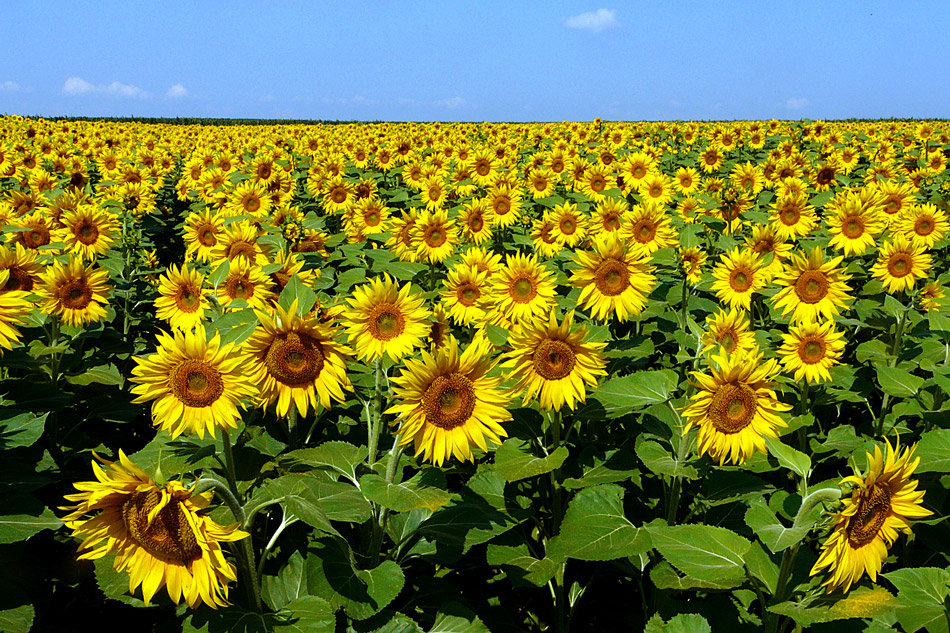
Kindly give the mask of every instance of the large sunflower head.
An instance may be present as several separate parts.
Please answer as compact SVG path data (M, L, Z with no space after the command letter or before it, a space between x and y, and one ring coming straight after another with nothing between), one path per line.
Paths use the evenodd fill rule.
M423 259L431 263L441 262L453 252L458 240L457 230L454 221L449 220L447 212L441 209L434 211L429 211L416 222L412 231L412 240L415 246L418 259Z
M701 338L702 350L703 354L718 348L723 354L742 353L747 353L755 350L756 346L755 333L749 329L750 325L747 313L742 310L731 309L727 312L721 309L714 314L709 315L706 320L707 328Z
M63 228L54 231L54 238L65 243L66 250L77 255L83 260L92 260L107 251L114 241L114 235L117 229L117 224L115 218L111 213L96 208L91 205L81 205L77 210L64 212L61 218Z
M200 262L211 262L217 242L224 236L224 221L222 215L208 208L190 213L186 218L184 228L184 241L186 245L186 253L194 257Z
M500 387L501 376L489 376L497 361L489 361L486 346L473 343L460 355L457 340L450 338L448 344L434 355L423 351L421 360L406 358L406 367L399 376L392 379L395 404L385 412L397 414L398 434L400 445L414 444L416 453L440 467L447 458L454 457L462 461L473 461L472 443L484 451L488 449L488 441L498 445L507 434L501 423L512 417L507 408L510 401L508 393Z
M912 243L901 232L893 235L891 241L886 242L881 246L876 263L872 267L872 276L882 282L888 292L894 293L914 288L917 279L926 277L932 265L932 257L925 249Z
M793 374L796 380L804 379L809 383L814 383L831 380L829 369L838 363L845 347L844 332L840 332L835 329L834 322L830 320L820 324L806 321L798 326L791 325L788 334L783 334L784 342L778 352L786 371Z
M529 320L535 316L546 313L554 304L555 290L554 276L535 256L517 255L506 255L506 265L498 271L492 280L493 288L491 299L495 309L513 321Z
M886 448L884 452L876 445L873 454L867 452L868 470L864 475L857 472L841 481L841 485L853 485L851 496L843 498L841 510L832 516L832 533L822 546L821 554L811 571L811 576L824 572L828 575L823 583L828 593L842 587L847 592L866 572L873 583L900 531L911 534L910 520L931 516L932 512L922 506L924 491L917 490L917 482L909 479L921 460L913 457L916 446L901 449L899 442L894 447L885 439Z
M670 222L670 218L662 205L648 202L642 205L635 206L627 216L627 222L625 230L621 234L622 238L626 240L633 255L648 256L662 248L672 247L678 244L677 239Z
M70 512L63 520L74 536L82 539L79 559L94 560L116 551L115 570L129 572L131 593L141 585L146 606L164 585L176 605L182 598L193 609L204 603L213 608L228 605L228 581L236 580L235 566L225 560L220 542L237 541L249 535L239 530L237 524L220 526L204 513L213 497L211 492L199 493L175 480L161 488L120 450L118 464L95 456L107 469L92 461L97 480L75 483L78 493L66 495L65 499L76 504L60 508Z
M639 314L646 307L647 295L655 285L656 279L647 260L632 253L616 234L612 233L594 239L594 251L576 251L575 256L578 267L571 276L571 284L582 289L578 301L582 307L590 309L594 318L605 321L613 314L621 321L625 321L632 315Z
M0 293L0 354L3 349L12 349L13 344L19 341L20 334L15 326L25 323L25 318L32 309L32 305L27 299L28 292L13 290ZM9 270L0 269L0 288L7 284L10 275Z
M37 290L41 300L40 307L43 312L57 316L67 325L78 327L104 319L107 315L106 308L112 288L108 284L108 275L106 271L90 266L85 268L80 259L70 256L66 264L55 260L43 274L41 283Z
M866 250L874 245L875 239L884 229L884 225L880 218L879 206L867 206L861 195L850 192L825 206L825 220L828 226L828 231L832 238L828 245L834 248L844 251L845 255L862 255Z
M0 244L0 271L7 271L8 275L5 284L0 285L0 293L12 291L18 291L31 292L40 282L44 268L37 256L36 252L25 248L20 243L10 245Z
M402 288L387 274L354 289L352 297L346 300L349 307L343 315L349 342L353 345L360 360L367 361L378 359L385 353L393 360L397 360L410 353L421 344L428 331L429 310L425 308L425 299L417 292L413 292L411 284L405 284Z
M752 294L759 291L766 286L768 279L760 257L754 252L747 248L741 250L737 247L731 251L722 255L719 263L713 270L713 276L715 280L712 287L720 301L735 309L740 308L746 310L750 309Z
M477 322L485 315L485 311L481 304L485 301L483 297L490 292L487 272L479 271L477 267L460 264L448 271L447 277L444 283L445 288L441 293L442 301L449 310L449 314L455 322L461 325L469 325Z
M915 205L903 212L897 222L897 230L905 236L914 246L926 249L933 247L935 243L941 240L950 229L950 223L947 219L947 214L935 205L930 203Z
M776 294L773 300L776 307L782 310L783 317L791 315L791 322L830 320L842 309L846 307L852 298L848 293L850 289L846 282L850 277L840 266L844 256L836 257L826 262L821 248L817 247L804 254L792 254L785 271L777 279L778 283L784 287Z

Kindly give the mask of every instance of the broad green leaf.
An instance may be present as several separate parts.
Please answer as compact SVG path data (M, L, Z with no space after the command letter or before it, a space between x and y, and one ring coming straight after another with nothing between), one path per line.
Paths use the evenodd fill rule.
M934 429L923 434L915 452L915 456L921 460L916 473L936 472L941 473L950 472L950 429Z
M136 590L136 595L129 594L129 575L127 571L120 572L115 569L114 564L115 554L110 554L94 561L94 570L97 584L102 592L107 598L137 607L145 608L142 596L141 589Z
M0 631L7 633L29 633L32 626L35 613L33 605L23 605L15 608L0 611Z
M387 265L385 271L396 279L403 281L411 281L417 273L421 272L427 268L426 264L412 262L394 261Z
M550 472L560 467L569 455L568 449L562 446L546 457L537 457L532 454L526 441L518 438L507 439L496 451L494 458L494 470L505 478L509 483Z
M750 549L745 556L745 563L749 572L753 577L762 582L772 595L776 594L779 574L779 567L757 541L753 541Z
M672 453L657 442L644 440L637 443L636 450L637 455L647 468L654 473L661 476L678 477L683 477L687 479L696 479L699 475L696 468L676 461Z
M633 454L625 449L613 449L606 452L602 458L596 458L593 465L584 467L583 476L576 478L566 478L562 485L568 489L579 489L607 483L615 483L635 478L639 479L640 472L637 467L637 461Z
M425 631L410 617L402 613L394 612L388 609L378 614L371 620L352 624L346 628L346 633L425 633ZM380 622L386 622L381 626L375 626Z
M696 524L679 526L649 526L645 528L650 536L654 547L675 567L688 576L712 582L717 582L744 577L744 557L751 547L751 543L745 538L727 529L715 526Z
M617 484L605 484L581 490L569 504L558 534L547 543L547 558L560 562L570 558L593 561L613 560L635 555L650 550L650 540L642 528L637 528L626 518L623 507L624 489Z
M434 511L446 505L451 500L451 494L444 488L444 477L439 469L429 468L421 471L408 480L400 483L387 483L384 478L376 474L367 474L360 478L360 488L364 496L369 500L397 512L406 512L420 508L426 508Z
M670 399L678 383L677 373L671 370L661 370L657 371L639 371L629 375L610 379L591 391L590 395L602 404L608 417L619 417L631 412L651 405L665 402Z
M208 277L208 281L213 288L216 288L227 279L230 271L230 260L223 260Z
M347 482L339 482L316 479L311 485L313 495L317 498L320 507L331 521L338 521L356 523L362 523L371 517L372 507L357 487Z
M280 618L272 614L260 614L235 605L215 610L207 609L198 609L191 613L182 624L182 633L272 633Z
M717 581L707 581L692 577L680 575L668 561L660 561L650 571L650 580L657 589L670 589L678 591L685 591L703 589L723 590L737 587L745 582L745 577L736 576Z
M445 555L453 557L466 553L474 546L485 542L515 527L519 522L507 514L493 507L484 499L469 492L433 514L430 518L421 524L418 531L420 535L433 541Z
M807 627L813 624L853 618L873 618L884 615L899 605L892 594L882 587L875 586L871 588L861 587L852 590L845 598L829 597L824 594L817 597L807 597L800 601L788 601L769 607L769 611L787 616L803 627Z
M489 341L496 347L502 347L506 345L508 341L508 335L509 333L507 329L493 324L488 324L486 330L486 334Z
M745 522L770 550L774 553L778 553L799 542L807 535L810 526L792 527L785 527L762 498L754 499L745 515Z
M0 422L0 448L6 449L29 446L33 445L43 434L48 413L40 415L30 412L23 412L5 411L3 415L10 416Z
M899 590L897 617L903 629L908 633L914 633L922 628L931 633L946 633L948 629L945 611L945 600L950 594L950 572L944 569L928 567L926 568L906 568L883 574Z
M370 570L359 569L352 558L352 554L337 542L329 539L321 539L313 548L309 549L306 561L307 584L309 593L327 600L334 609L343 608L347 615L356 620L367 619L386 607L400 592L405 582L403 571L396 562L389 560Z
M313 485L315 478L307 475L289 474L267 481L256 491L245 506L245 514L250 517L263 508L278 503L289 513L311 526L329 534L338 534L321 506L319 498L315 492Z
M711 633L711 628L708 622L702 615L696 614L685 614L681 613L676 615L666 623L659 614L654 615L647 623L644 633Z
M811 468L811 460L807 455L785 444L781 440L766 436L765 439L768 450L770 454L776 457L780 465L794 472L804 479L807 478Z
M527 545L509 546L489 544L487 550L486 558L489 565L497 566L508 565L516 567L523 571L525 580L538 586L543 586L554 576L560 563L548 558L539 559L530 555Z
M328 601L316 596L304 595L292 601L283 608L275 620L273 627L274 633L334 633L336 624L335 609Z
M124 383L124 378L115 365L110 363L110 364L91 368L78 375L65 377L65 380L71 384L85 386L94 383L108 385L120 386Z
M433 626L428 633L490 633L490 631L478 617L473 613L452 603L444 605L437 615Z
M295 551L277 576L264 576L262 586L262 594L264 599L270 607L276 611L281 609L288 604L301 597L307 595L306 577L304 567L304 560L299 551Z
M316 294L313 289L303 283L297 274L293 274L281 292L278 299L278 303L284 311L289 312L295 300L297 305L296 313L300 316L308 314L313 308L316 302Z
M366 282L365 270L362 268L352 268L338 274L337 279L337 289L342 292L347 292L354 285Z
M129 456L130 460L151 476L159 468L166 478L183 473L196 471L210 463L219 445L210 435L206 434L203 439L196 436L181 436L176 440L172 440L169 434L162 432L156 434L153 440L139 451Z
M913 375L907 371L899 368L878 364L876 368L878 381L883 391L893 397L908 398L915 397L924 383L924 379Z
M325 468L333 470L341 474L354 483L357 483L356 468L365 461L368 450L365 446L357 446L341 441L330 441L313 448L300 449L288 453L281 457L281 461L296 462L319 468Z
M8 515L0 516L0 544L6 544L28 539L40 531L47 529L57 529L63 525L62 521L48 508L44 508L38 516L28 514Z

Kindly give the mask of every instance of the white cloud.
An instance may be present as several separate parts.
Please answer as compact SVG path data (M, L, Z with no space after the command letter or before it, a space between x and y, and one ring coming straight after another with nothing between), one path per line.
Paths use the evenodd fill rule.
M172 86L166 93L166 97L174 99L179 98L187 97L189 94L188 90L180 83Z
M108 94L128 98L150 98L151 94L134 85L130 85L115 81L108 85L95 85L79 77L70 77L65 82L62 89L63 93L69 95L80 95L94 93Z
M786 107L795 110L800 109L808 105L809 101L807 98L791 98L786 101Z
M0 93L8 93L29 92L31 89L22 87L17 83L10 80L0 83Z
M563 23L567 28L587 30L598 33L606 29L613 28L620 26L619 22L616 20L615 11L601 8L596 11L583 13L578 15L567 18Z
M443 106L451 109L464 106L467 104L466 100L458 96L456 96L451 98L443 100L437 101L435 105Z

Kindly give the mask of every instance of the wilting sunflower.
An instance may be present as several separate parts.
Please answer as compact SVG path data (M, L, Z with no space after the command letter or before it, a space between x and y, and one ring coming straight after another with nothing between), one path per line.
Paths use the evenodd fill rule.
M452 254L458 242L458 235L454 221L449 220L447 211L443 210L425 212L416 222L412 230L412 240L416 247L417 258L432 263L439 263Z
M92 454L109 469L104 471L94 460L92 464L97 480L72 484L79 492L64 497L77 504L60 508L70 512L63 520L74 536L82 539L78 559L96 560L116 551L114 566L117 571L127 571L130 577L129 590L133 593L140 585L146 606L164 585L176 605L183 598L192 609L204 604L213 608L228 606L228 581L236 580L235 566L226 560L220 543L239 540L248 536L236 523L229 526L218 525L205 512L212 499L212 492L197 493L174 480L161 488L143 471L130 461L120 449L119 465Z
M548 319L540 317L531 322L523 323L512 332L508 342L513 349L507 355L503 367L509 371L509 377L518 381L515 390L524 392L523 405L537 395L542 410L559 410L566 404L572 411L577 403L586 401L586 386L596 387L598 376L606 375L606 360L602 352L606 344L584 341L588 333L587 327L582 325L574 326L574 311L568 312L559 325L553 311Z
M894 293L911 289L915 286L916 278L925 278L932 265L932 257L924 249L915 246L901 234L897 233L892 236L892 241L886 242L881 246L876 263L872 267L872 276L883 282L887 292Z
M556 286L554 282L554 274L538 261L537 256L517 255L506 255L506 264L492 278L492 290L490 303L509 320L514 321L531 320L534 316L546 314L554 305L556 293Z
M252 381L257 385L264 407L275 403L278 416L286 416L292 405L301 417L305 417L311 408L316 411L318 404L326 409L335 401L342 403L345 399L344 390L353 390L346 373L345 360L352 355L352 350L334 341L336 329L329 324L321 322L315 315L299 316L295 300L288 311L277 305L275 313L258 312L259 326L246 345L247 352L257 362Z
M416 456L422 453L424 459L440 466L451 456L464 462L473 460L472 443L485 452L488 448L488 441L498 445L507 434L501 423L510 419L510 395L500 387L502 376L489 376L496 363L489 360L486 346L473 343L460 355L457 341L452 337L448 344L434 356L424 350L421 361L411 358L405 360L406 367L399 376L392 379L395 404L385 412L397 414L398 436L401 445L414 444Z
M107 315L106 308L112 288L108 284L108 273L102 269L83 266L82 261L71 255L66 264L54 260L41 276L41 284L35 289L40 298L40 308L44 313L59 316L64 324L77 327L104 319Z
M787 426L778 413L791 410L792 406L776 400L772 379L779 370L776 359L763 360L760 352L756 349L748 352L714 355L708 373L692 372L700 392L690 398L690 403L682 413L687 420L684 435L695 425L699 428L698 445L700 454L707 453L721 465L727 461L738 464L743 463L755 452L767 453L765 437L778 438L776 428Z
M417 292L413 292L411 284L406 284L400 289L388 273L354 289L352 297L345 300L350 306L343 314L348 339L355 349L357 357L362 361L369 361L381 358L384 353L394 360L398 360L420 346L428 331L429 310L425 308L425 299Z
M915 205L901 214L897 222L897 231L901 233L910 241L912 245L923 249L932 248L936 242L940 241L950 229L946 213L933 204L928 203L920 205Z
M238 309L249 307L261 310L276 298L270 287L270 281L261 267L253 264L243 257L238 257L229 263L229 272L225 279L216 289L216 297L221 306L227 310ZM232 304L237 300L243 300L246 304L237 309Z
M621 321L626 321L630 315L639 314L645 308L648 294L657 283L652 268L646 259L634 255L616 234L608 234L594 240L594 251L576 251L575 258L580 268L574 271L570 280L572 285L582 289L577 303L584 308L590 309L594 318L605 321L613 314Z
M775 281L783 287L772 299L776 309L781 309L783 318L791 314L791 322L831 320L853 299L848 293L850 289L846 282L850 277L840 266L844 256L836 257L826 262L821 247L816 247L804 255L792 254L785 270Z
M713 276L715 280L712 287L716 292L718 299L733 308L749 309L751 304L751 295L765 287L767 283L767 276L763 271L761 259L757 254L748 249L740 250L737 246L732 251L721 255L720 262L713 270Z
M0 354L3 349L12 349L12 345L19 340L20 334L15 326L25 324L25 318L32 309L32 305L27 299L28 292L15 290L0 292ZM0 289L7 285L10 274L8 270L0 270Z
M238 428L240 400L258 395L246 372L247 358L234 344L222 344L217 334L208 342L203 324L198 324L193 332L174 331L173 335L159 333L157 352L144 358L135 356L136 366L132 371L133 393L139 396L132 402L139 403L155 400L151 409L153 423L163 430L169 431L173 439L185 431L196 432L202 439L206 430L214 438L216 428Z
M444 284L445 288L441 293L442 301L449 310L448 314L458 325L469 325L477 322L485 316L485 311L480 305L483 301L483 296L490 292L487 272L479 271L477 267L459 264L448 271Z
M117 230L117 224L114 216L110 213L89 205L81 205L77 210L64 212L61 218L63 227L54 231L53 236L54 240L64 242L66 251L76 254L83 260L93 260L108 250L114 241L114 235Z
M731 308L728 312L722 309L708 316L706 320L707 330L701 335L702 354L717 348L726 354L752 352L756 347L755 333L749 329L750 323L746 311Z
M885 438L886 453L882 454L880 446L875 446L874 454L867 453L868 471L865 476L859 473L842 479L841 485L850 484L854 486L850 498L842 499L843 508L832 517L832 533L822 546L821 554L811 571L812 576L826 571L827 577L823 583L829 593L840 587L847 592L866 572L873 583L900 532L912 534L910 520L931 516L932 512L922 506L924 491L917 489L917 481L909 479L921 460L913 457L916 445L901 450L899 442L894 448Z
M158 289L160 296L155 300L156 316L160 319L167 321L173 329L190 330L204 320L206 311L211 307L207 297L208 292L204 287L204 276L188 264L183 264L180 268L174 264L160 277Z
M793 325L789 326L789 334L783 334L784 342L778 353L787 373L793 373L795 380L805 379L809 384L832 380L828 369L838 364L845 346L844 333L836 330L833 321L829 320L820 324L809 321L805 321L797 326Z

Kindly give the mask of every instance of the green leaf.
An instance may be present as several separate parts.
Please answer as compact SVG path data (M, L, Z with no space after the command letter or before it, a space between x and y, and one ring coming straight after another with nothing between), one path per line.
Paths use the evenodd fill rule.
M335 610L343 608L347 615L356 620L364 620L374 615L387 606L399 594L405 582L403 571L395 561L387 560L371 570L362 570L357 567L347 546L345 551L339 542L328 539L320 539L313 548L309 549L306 561L307 584L309 592L328 601Z
M919 473L934 472L943 473L950 472L950 429L936 429L923 433L914 455L921 460L916 472Z
M397 512L407 512L421 507L434 511L446 505L451 500L451 493L443 489L444 477L439 469L428 468L421 471L408 480L400 483L387 483L384 478L376 474L367 474L360 478L360 488L366 499Z
M422 263L412 262L394 261L386 266L386 272L395 278L402 281L410 281L414 278L416 274L426 269L427 265Z
M353 482L357 483L356 468L364 462L369 450L364 446L357 446L341 441L330 441L313 448L301 449L293 451L282 456L281 461L296 462L319 468L329 469L337 472Z
M631 453L625 449L613 449L608 451L601 457L596 457L593 466L585 466L583 474L580 478L566 478L562 485L568 489L580 489L602 484L620 482L639 476L640 472L637 468L637 461Z
M879 585L872 588L862 587L855 588L843 599L821 595L817 597L807 597L800 601L788 601L767 608L771 612L787 616L803 627L807 627L813 624L853 618L873 618L884 615L896 607L897 603L893 595Z
M264 599L270 607L276 611L282 609L291 602L307 594L306 579L304 568L304 560L299 551L295 551L277 576L263 576L262 593Z
M897 617L903 629L908 633L913 633L923 628L932 633L946 633L948 629L945 613L945 600L950 594L950 571L938 568L927 567L925 568L906 568L883 574L899 590Z
M696 614L681 614L676 615L668 622L664 622L662 618L659 614L654 615L647 624L644 633L711 633L711 628L708 622L702 615Z
M278 299L278 304L283 308L285 312L289 312L294 302L297 301L297 309L296 313L301 317L309 313L313 308L316 302L316 294L314 290L301 281L297 274L293 274L290 279L281 292Z
M508 336L509 332L506 328L488 323L486 330L486 334L489 341L496 347L502 347L506 345L508 341Z
M699 475L695 468L677 461L670 451L657 442L638 438L636 449L636 454L648 469L657 475L673 477L683 477L689 479L697 479Z
M771 558L768 553L764 550L759 542L753 541L750 549L745 556L745 564L750 574L755 578L762 582L772 595L776 594L779 574L779 567Z
M335 609L328 601L316 596L304 595L287 604L281 611L273 626L274 633L334 633L336 624Z
M33 445L43 434L48 413L40 415L30 412L19 413L12 411L5 411L4 415L10 415L0 423L0 448L8 449Z
M527 581L538 586L543 586L555 575L560 563L548 558L539 559L530 555L527 545L509 546L489 544L487 549L486 558L489 565L496 566L506 565L515 567L524 572L522 577Z
M638 529L626 518L623 507L624 488L615 484L605 484L581 490L570 503L566 512L558 535L547 543L547 557L555 561L564 561L569 558L593 561L613 560L643 553L650 549L649 539L643 529Z
M71 384L85 386L94 383L107 385L122 386L125 379L114 364L109 364L88 369L81 374L73 376L68 376L64 379Z
M230 260L224 260L221 264L216 267L214 271L212 271L208 277L208 281L211 285L215 289L228 278L230 270Z
M654 404L663 403L669 400L678 383L677 373L669 369L656 371L641 371L622 377L609 379L591 392L591 396L602 404L608 417L619 417L631 412Z
M785 527L761 497L753 500L745 514L745 522L770 550L774 553L778 553L799 542L807 535L810 526L790 527Z
M158 432L152 441L139 451L129 456L130 460L149 474L154 473L159 466L162 473L168 477L197 470L209 463L217 449L218 443L208 433L203 439L193 435L184 440L184 435L173 441L168 433Z
M453 603L443 605L436 617L434 624L428 633L490 633L488 627L473 613Z
M745 577L731 577L727 579L712 582L699 579L693 577L680 575L668 561L660 561L650 570L650 580L657 589L670 589L678 591L685 591L703 589L723 590L735 588L745 582Z
M331 521L338 521L356 523L363 523L372 515L372 506L365 498L359 489L349 483L323 480L316 478L311 485L312 493L318 500L320 507Z
M15 608L0 611L0 631L7 633L29 633L32 626L35 613L33 605L23 605Z
M311 526L329 534L338 534L320 505L319 497L315 493L313 485L315 478L307 475L289 474L265 482L253 495L245 507L245 513L249 517L268 505L279 504L289 513Z
M780 465L798 474L802 479L806 479L811 469L811 460L807 455L795 449L784 444L781 440L766 436L765 439L768 450L770 454L776 457Z
M516 438L512 438L505 441L495 453L493 469L509 482L513 482L554 471L562 465L569 455L568 449L562 446L546 457L542 458L536 457L530 452L527 441Z
M107 598L137 607L146 607L141 596L141 590L137 590L137 595L129 594L129 575L127 571L119 572L114 567L115 553L94 560L94 570L97 584L102 592Z
M354 285L366 282L365 270L362 268L352 268L338 274L336 286L339 291L346 292Z
M913 375L907 371L899 368L878 364L876 368L878 381L883 391L893 397L908 398L915 397L924 383L924 379Z
M38 516L28 514L6 515L0 516L0 544L7 544L28 539L39 532L46 529L57 529L63 525L62 521L48 508L44 508Z
M714 526L695 524L679 526L649 526L645 528L651 537L653 545L672 565L688 576L712 582L735 579L744 577L744 557L751 547L751 541L725 528Z
M273 614L262 615L234 605L227 607L215 610L207 609L200 609L193 612L182 624L182 633L271 633L280 620Z

